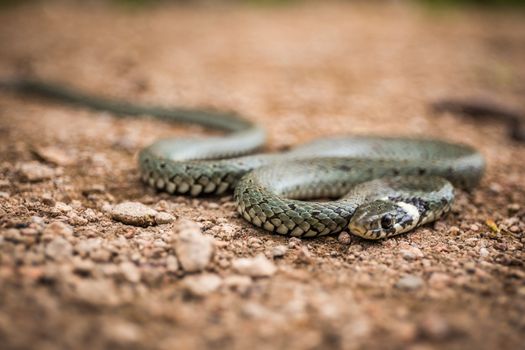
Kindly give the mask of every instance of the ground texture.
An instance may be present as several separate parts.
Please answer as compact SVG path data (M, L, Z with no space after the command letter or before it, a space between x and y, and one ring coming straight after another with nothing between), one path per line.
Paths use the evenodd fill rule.
M3 9L0 15L0 77L28 74L65 82L103 95L165 105L204 106L236 111L263 125L269 133L268 149L279 150L317 137L338 134L406 135L432 137L470 144L485 154L489 168L479 188L472 193L459 193L451 215L438 223L392 239L371 243L346 236L301 240L271 235L252 227L236 214L231 197L196 199L161 194L140 184L136 168L136 151L159 137L208 134L202 128L175 126L149 120L129 120L2 92L0 99L0 339L2 349L189 348L312 349L316 348L517 349L525 342L525 281L524 258L525 230L525 148L508 139L501 123L479 123L450 115L432 116L427 108L429 101L444 96L487 96L522 108L525 91L525 15L517 13L437 12L401 6L310 5L272 8L214 8L166 7L135 9L55 2ZM123 210L139 211L145 220L160 224L141 228L119 222ZM140 202L150 209L132 205L110 206L127 201Z

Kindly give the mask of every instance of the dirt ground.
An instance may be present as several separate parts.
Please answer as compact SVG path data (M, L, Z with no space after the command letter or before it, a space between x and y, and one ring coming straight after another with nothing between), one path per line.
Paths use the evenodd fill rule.
M66 83L102 95L152 103L234 110L263 125L269 131L268 149L278 150L321 136L348 134L405 135L439 138L471 145L483 152L489 166L480 187L471 193L459 192L452 213L437 223L396 238L375 242L340 236L301 240L269 234L251 226L235 213L232 197L195 199L158 193L140 183L136 168L136 152L159 137L209 134L200 127L170 125L150 120L128 120L40 100L0 92L0 344L2 349L173 349L177 348L288 349L436 349L518 349L525 342L525 164L525 146L509 140L501 123L480 123L450 115L435 116L428 112L428 102L443 96L486 96L525 109L525 13L432 10L402 5L365 6L336 4L265 7L234 7L201 8L168 6L134 9L90 3L73 5L62 1L3 8L0 14L0 78L29 74ZM108 206L126 201L140 202L177 218L170 223L143 228L117 222L108 215ZM213 254L208 263L205 249L194 252L205 261L192 270L183 259L180 236L183 230L194 230L197 248L212 243ZM180 228L184 218L199 223L197 227ZM258 260L242 260L260 255Z

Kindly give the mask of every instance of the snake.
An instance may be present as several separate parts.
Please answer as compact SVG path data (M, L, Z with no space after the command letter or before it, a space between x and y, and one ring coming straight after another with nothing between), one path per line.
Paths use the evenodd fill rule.
M471 190L480 182L485 168L484 157L471 146L424 138L356 135L321 138L282 152L254 153L265 144L266 132L262 127L234 112L224 112L211 109L167 108L108 99L84 93L69 86L35 79L17 79L0 84L4 88L20 93L34 95L89 109L107 111L117 116L138 117L146 116L167 121L198 124L224 133L220 136L204 137L183 137L160 139L139 151L138 159L140 176L143 182L155 189L177 195L202 196L232 193L239 215L257 227L277 234L298 237L316 237L345 231L365 239L374 240L396 236L439 219L452 208L455 188Z

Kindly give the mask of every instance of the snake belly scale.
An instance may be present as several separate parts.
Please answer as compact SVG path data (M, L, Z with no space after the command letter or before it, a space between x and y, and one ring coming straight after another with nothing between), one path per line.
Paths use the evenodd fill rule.
M206 194L222 194L233 191L238 211L246 220L259 227L278 234L302 237L315 237L347 230L354 234L367 239L377 239L394 236L438 219L449 210L454 197L454 186L469 189L477 185L484 171L484 158L471 147L434 140L381 137L354 136L316 140L283 153L248 155L264 144L265 132L259 126L232 113L176 108L163 108L110 100L84 94L68 87L35 80L15 80L0 85L13 91L33 94L84 107L111 112L118 116L149 116L164 120L197 124L226 132L226 136L203 138L174 138L160 140L140 151L139 166L143 181L153 187L170 193L196 196Z

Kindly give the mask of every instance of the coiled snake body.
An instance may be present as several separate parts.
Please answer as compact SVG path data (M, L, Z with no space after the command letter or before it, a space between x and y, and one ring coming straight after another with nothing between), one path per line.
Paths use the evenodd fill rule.
M159 140L139 153L139 165L143 181L156 188L170 193L197 196L203 194L221 194L233 190L239 213L248 221L265 230L285 235L308 237L320 236L348 229L353 234L369 239L377 239L397 235L437 219L449 210L454 197L453 185L468 189L474 187L480 180L484 167L483 157L470 147L431 140L376 137L348 137L317 140L281 154L245 155L264 145L265 133L260 127L233 114L195 110L158 108L108 100L86 95L66 87L31 80L18 80L2 85L18 92L31 93L69 103L122 115L149 116L172 121L193 123L228 132L226 136L201 139L176 138ZM314 201L319 198L332 199L327 201Z

